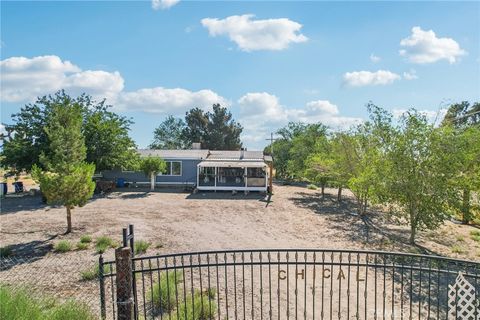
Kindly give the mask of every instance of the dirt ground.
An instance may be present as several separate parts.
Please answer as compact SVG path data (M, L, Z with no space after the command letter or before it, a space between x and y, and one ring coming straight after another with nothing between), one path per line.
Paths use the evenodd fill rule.
M12 264L0 270L0 282L29 281L37 285L45 282L42 289L63 297L77 296L81 292L96 305L98 297L95 284L81 281L79 272L95 264L98 258L93 245L87 250L64 253L53 253L53 247L56 242L67 239L76 244L82 235L91 235L94 239L101 236L109 236L120 242L122 228L134 223L136 239L148 241L151 245L147 254L162 254L206 250L272 248L292 248L373 249L393 251L430 253L476 261L480 260L480 243L470 238L470 232L478 229L449 222L436 231L420 232L416 246L408 245L408 226L395 223L384 214L372 209L367 223L354 213L355 207L352 195L346 191L342 203L336 201L336 189L327 189L323 200L318 190L312 190L299 186L275 186L272 202L267 202L264 195L253 193L248 195L214 192L192 194L172 190L152 191L127 189L104 196L95 196L85 207L73 209L73 232L65 236L66 219L65 208L42 205L40 197L31 195L9 195L1 200L1 224L0 243L2 247L9 245L13 249ZM105 257L110 260L113 256L113 249L109 249Z

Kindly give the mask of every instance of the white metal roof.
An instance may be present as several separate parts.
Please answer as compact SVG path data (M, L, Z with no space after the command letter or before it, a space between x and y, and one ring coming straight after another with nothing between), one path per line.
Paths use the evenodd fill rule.
M257 167L261 168L263 167L267 167L266 163L262 161L203 161L198 164L199 167L237 167L242 168Z
M198 149L180 150L166 150L144 149L140 149L136 151L143 157L149 156L153 156L160 157L164 159L197 159L201 160L207 158L208 154L208 150L202 149L196 150Z

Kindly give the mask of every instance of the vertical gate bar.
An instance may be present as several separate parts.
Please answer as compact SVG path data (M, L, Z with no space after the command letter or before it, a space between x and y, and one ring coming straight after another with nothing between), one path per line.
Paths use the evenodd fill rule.
M401 283L400 299L400 304L401 320L403 320L404 312L404 261L402 256L401 265L401 273L400 278Z
M313 282L312 295L312 319L315 319L315 300L316 282L316 253L314 250L313 255L313 279L312 284Z
M225 268L224 266L225 278L225 296L226 314L226 318L227 320L229 319L229 315L228 298L228 290L227 277L228 279L227 272L227 264L228 258L226 252L224 255L224 262Z
M190 269L190 281L191 287L190 289L191 293L192 307L192 314L195 314L194 291L194 282L193 278L194 274L193 269L193 258L192 254L189 255Z
M242 285L243 309L243 319L246 320L246 301L245 282L245 257L244 252L241 253L242 265Z
M348 256L348 262L347 273L348 271L347 280L347 315L346 319L350 319L350 280L351 274L350 276L351 270L351 254L349 251Z
M221 318L221 314L220 297L220 293L219 278L218 253L215 253L215 260L216 278L216 282L217 300L218 320L222 319ZM185 314L185 320L187 316Z
M211 286L210 267L210 254L207 253L207 276L208 280L207 282L208 284L207 295L209 306L209 316L210 320L212 320L212 309L211 298L212 290Z
M251 265L250 269L251 285L251 312L252 320L254 319L254 279L253 281L254 274L254 270L253 266L254 264L253 251L251 251L250 254L250 261Z
M306 320L307 306L306 301L307 303L307 252L304 252L304 320Z
M272 285L271 276L271 255L269 250L267 255L268 261L268 273L269 273L268 277L269 287L269 308L270 306L269 312L269 316L270 320L272 319L272 293L271 289Z
M364 299L364 314L365 320L368 319L367 316L368 310L367 306L368 288L368 280L369 262L369 255L370 254L366 253L365 264L365 280Z
M178 292L178 288L177 271L176 258L174 255L173 259L174 275L175 292L176 306L177 315L177 319L180 319L179 314L179 305Z
M377 312L377 264L378 262L377 255L375 252L374 261L374 278L375 276L374 283L374 319L376 320L377 318L378 313Z
M430 258L428 261L429 266L428 273L428 304L427 319L430 319L431 301L431 275L432 271L431 262L432 262Z
M260 276L260 319L263 320L263 266L262 257L262 253L260 250L259 254L259 258L260 264L259 268Z
M170 298L170 283L169 276L168 261L168 257L165 257L164 259L166 276L167 290L168 309L168 316L169 320L171 320L171 310L172 310Z
M383 266L383 303L382 308L383 308L382 312L383 316L383 319L386 319L386 280L387 282L386 275L386 255L384 254L382 254Z
M115 319L116 315L116 293L114 288L115 288L113 283L114 281L113 277L110 277L111 292L112 298L112 303L113 309L112 307L113 315L112 319Z
M419 266L419 284L418 303L418 318L419 320L421 319L421 315L422 297L422 261L422 257L420 257Z
M201 315L204 315L204 296L202 280L202 273L201 264L202 264L201 260L201 256L199 253L197 256L198 261L197 262L199 275L200 293L200 299L201 303L200 312Z
M236 263L237 265L236 258L236 254L237 253L233 252L233 268L234 286L234 299L235 309L234 307L235 315L235 319L237 320L238 318L237 298L237 284L236 267Z
M147 316L146 304L145 291L145 279L144 264L143 260L144 259L140 260L141 264L141 271L142 287L142 291L143 305L144 313L143 318L146 318Z
M395 315L395 259L396 261L395 256L392 256L392 287L391 308L391 319L394 320L395 318L394 313Z
M330 275L330 315L330 320L334 319L333 318L333 287L334 261L334 254L332 250L330 257L331 266Z
M359 278L360 266L360 255L361 254L357 253L356 264L356 305L356 315L355 313L356 319L360 319L359 312L359 295L360 297L359 291L359 287L360 283Z
M440 295L441 297L440 290L441 286L440 277L440 264L438 260L437 261L437 298L437 319L440 319Z
M100 254L98 263L99 265L99 273L100 299L101 319L104 320L106 319L106 314L105 297L105 293L104 272L104 260L102 254Z
M153 275L151 259L148 259L149 264L150 284L151 300L153 305L154 299L153 293L154 289ZM152 319L154 319L154 315L153 308L152 306Z
M342 287L341 282L342 278L341 273L339 273L338 280L339 280L338 305L338 319L340 320L341 318L341 289ZM339 272L342 272L342 252L340 252L339 259Z
M162 273L160 272L161 264L159 259L157 256L158 275L158 279L159 293L159 297L161 300L162 296L161 290L160 288L162 276L161 275ZM160 312L160 319L163 320L163 310L159 310Z
M297 320L298 318L298 253L299 252L295 251L295 290L295 319Z
M281 310L280 305L280 279L279 274L280 276L280 251L278 251L277 254L277 314L278 320L280 320L280 314Z
M473 269L474 267L474 272L471 273L475 276L475 295L477 302L476 300L475 313L475 318L476 320L480 319L479 311L480 307L480 295L478 282L479 272L480 266L477 265L476 269L472 264Z
M286 283L287 291L286 293L287 297L287 320L289 320L290 315L289 298L289 269L290 265L289 264L289 253L287 250L286 257L287 264L286 271L286 277L287 285Z
M187 318L187 297L186 282L187 280L185 274L185 264L184 257L182 254L181 259L182 269L183 287L183 291L184 309L184 314L186 320Z
M321 303L321 319L324 319L324 290L325 266L325 253L326 252L322 251L322 286Z
M412 319L413 305L413 285L414 283L413 278L413 274L412 257L410 257L410 263L409 267L410 273L410 279L409 298L409 319Z

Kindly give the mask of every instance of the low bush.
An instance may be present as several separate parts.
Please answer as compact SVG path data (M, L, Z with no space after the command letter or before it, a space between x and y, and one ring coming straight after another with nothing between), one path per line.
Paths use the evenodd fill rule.
M80 242L79 241L76 245L77 250L84 250L88 249L89 245L88 243Z
M172 313L172 320L203 320L214 319L217 310L217 306L214 300L215 298L215 291L200 292L199 290L195 290L194 296L188 295L185 301L179 305L177 312Z
M458 235L456 238L457 241L463 242L465 239L466 238L462 235Z
M183 281L183 277L181 272L177 271L175 272L165 272L161 275L160 282L154 283L152 290L148 294L154 307L155 312L158 313L170 312L175 308L176 304L176 293L179 294L179 288L177 288L177 284Z
M54 247L54 251L60 253L64 253L72 250L73 246L71 242L67 240L62 240L58 242L57 242Z
M3 247L0 247L0 256L1 258L5 258L11 256L13 253L11 246L7 246Z
M82 235L80 239L80 242L83 243L90 243L92 241L92 237L89 235Z
M22 288L8 287L0 285L0 319L5 320L17 320L21 319L38 320L92 320L96 319L87 306L83 304L71 300L61 303L51 298L45 297L35 297L26 289Z
M461 246L457 245L453 245L451 248L451 250L454 254L455 253L461 254L465 252L465 251Z
M143 240L140 240L135 242L135 254L139 254L146 253L149 247L150 247L150 243Z
M470 233L470 235L471 239L477 242L480 242L480 230L472 230Z
M319 188L317 186L313 184L309 184L308 186L307 184L307 188L311 190L316 190Z
M105 252L108 248L114 248L117 246L116 242L112 239L106 236L102 236L98 238L97 238L95 246L96 250L96 252L100 254Z
M85 281L88 281L98 279L100 270L99 269L99 265L97 264L93 267L80 272L81 279ZM106 274L110 273L111 272L111 268L109 264L105 264L107 265L104 265L103 273Z

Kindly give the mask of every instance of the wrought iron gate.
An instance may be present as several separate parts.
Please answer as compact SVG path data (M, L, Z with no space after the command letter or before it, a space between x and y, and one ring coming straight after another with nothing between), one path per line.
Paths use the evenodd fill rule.
M216 319L258 319L262 320L301 319L480 319L480 263L432 256L371 251L294 249L274 249L270 250L232 250L135 257L131 261L133 319L140 319L197 320ZM116 283L119 272L114 261L102 262L101 271L102 310L105 317L117 318L119 304Z

